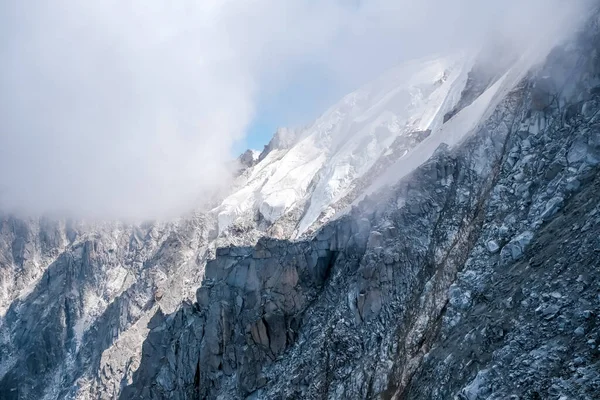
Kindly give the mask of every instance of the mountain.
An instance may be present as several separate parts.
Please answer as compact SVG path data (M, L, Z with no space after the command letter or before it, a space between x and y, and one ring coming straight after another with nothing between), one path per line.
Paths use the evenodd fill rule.
M240 157L238 175L231 189L212 205L173 221L138 224L1 216L0 225L0 399L279 399L362 398L395 399L594 399L600 390L599 324L600 232L600 26L594 17L577 36L559 45L520 54L503 53L492 62L484 53L433 57L402 65L346 97L305 129L280 129L261 154L249 152Z

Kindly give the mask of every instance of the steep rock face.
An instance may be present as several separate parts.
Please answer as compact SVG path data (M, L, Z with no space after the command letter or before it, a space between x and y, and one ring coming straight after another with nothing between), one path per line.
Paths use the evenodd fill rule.
M430 160L396 184L364 199L350 214L323 227L310 241L261 241L255 248L231 248L219 250L193 303L170 315L156 314L140 366L120 398L303 398L413 398L417 399L594 398L600 386L598 347L598 278L600 158L600 91L596 90L600 75L598 27L594 21L577 41L554 51L545 64L514 86L466 139L451 149L441 145Z
M406 398L446 399L456 395L461 399L502 399L511 398L540 399L558 399L562 398L595 399L600 391L600 363L598 343L600 333L598 315L599 294L598 283L600 219L596 216L600 210L597 192L600 188L600 180L596 174L595 180L574 196L555 218L536 233L524 251L511 256L513 262L505 263L492 256L496 268L490 270L484 257L470 257L468 265L450 288L449 301L438 340L419 368L405 394Z
M185 270L192 264L197 271L195 260L190 265L188 252L200 251L207 241L204 221L192 219L182 224L148 224L140 226L113 224L83 226L57 225L54 237L42 232L22 238L29 258L25 258L24 265L36 266L38 277L30 280L28 286L17 294L0 321L0 361L0 397L10 399L86 397L85 392L91 391L90 398L111 397L120 390L120 380L126 381L137 365L135 348L141 346L147 324L146 315L152 316L159 304L166 309L173 310L179 305L187 287L197 287L200 272L187 276L192 281L188 283L176 278L177 274L186 275ZM14 274L19 279L22 275L13 262L1 266L5 274ZM43 264L43 255L56 256L47 266ZM116 351L112 346L120 343L126 347ZM15 220L8 218L2 222L8 224ZM30 229L37 224L28 222Z
M156 318L160 322L150 334L143 351L145 361L134 377L137 386L125 388L122 397L159 398L187 398L193 394L202 398L213 395L218 390L229 386L231 393L249 393L264 385L265 379L261 372L261 366L280 357L288 346L294 342L304 312L320 293L333 265L340 256L337 249L346 247L350 241L353 247L366 245L368 231L356 224L346 223L337 225L333 241L324 239L309 243L302 242L295 245L271 239L262 240L253 248L219 248L217 259L208 263L204 283L197 293L197 305L187 306L165 319L160 312ZM174 342L164 334L165 330L177 336ZM180 331L170 324L176 324Z
M4 314L9 304L27 290L31 283L40 278L44 265L50 264L73 239L77 234L70 223L64 224L44 218L37 220L23 220L9 216L2 216L0 220L0 271L0 286L2 314ZM12 269L7 266L14 266Z

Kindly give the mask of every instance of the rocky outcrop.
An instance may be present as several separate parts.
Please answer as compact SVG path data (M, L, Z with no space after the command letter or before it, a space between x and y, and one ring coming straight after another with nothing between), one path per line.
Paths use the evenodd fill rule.
M263 239L253 248L222 248L217 250L217 258L207 263L204 283L197 291L197 304L184 306L179 312L165 319L159 311L154 319L158 321L144 346L144 361L134 377L135 384L123 391L122 398L185 398L193 395L202 398L213 396L214 392L228 388L233 393L251 393L267 383L261 367L279 359L287 348L297 340L297 333L304 314L320 293L340 255L340 250L349 246L358 249L367 245L368 226L345 221L329 227L313 242L290 243L273 239ZM194 368L181 367L177 358L183 355ZM175 347L168 335L163 334L166 329L177 336ZM184 328L184 332L173 329L172 323ZM185 374L177 377L178 372Z

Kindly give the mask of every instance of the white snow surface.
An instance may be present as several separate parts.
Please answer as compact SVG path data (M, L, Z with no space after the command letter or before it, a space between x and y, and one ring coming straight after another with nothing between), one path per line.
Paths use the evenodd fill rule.
M544 57L549 49L539 46L533 51L522 55L508 70L505 74L479 96L473 103L466 107L444 124L433 127L431 135L424 140L409 153L401 157L374 182L355 200L353 204L357 203L367 195L371 194L384 187L394 184L430 158L438 147L443 143L453 147L459 144L472 132L478 127L481 122L486 120L510 91L522 80L535 63Z
M433 130L442 125L443 117L458 101L473 59L464 55L431 58L407 63L391 70L378 79L348 95L327 111L309 127L297 133L295 143L287 148L273 150L257 164L241 176L236 184L237 189L215 209L220 233L244 218L255 218L257 211L271 224L296 207L308 206L297 228L296 236L301 235L315 222L321 213L351 190L357 178L365 174L386 151L398 136L417 131Z

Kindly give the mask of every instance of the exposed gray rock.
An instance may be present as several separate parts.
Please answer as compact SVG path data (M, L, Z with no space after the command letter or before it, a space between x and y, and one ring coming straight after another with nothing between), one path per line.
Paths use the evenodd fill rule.
M530 231L525 231L514 238L507 244L503 247L500 256L504 264L507 264L514 261L518 260L523 257L524 254L527 247L534 237L534 233Z
M546 207L544 211L541 215L541 219L545 221L549 220L549 219L555 215L563 204L564 200L563 196L558 196L551 199L547 202Z
M496 240L489 240L486 244L486 248L487 248L489 252L493 254L498 252L500 249L500 247Z

